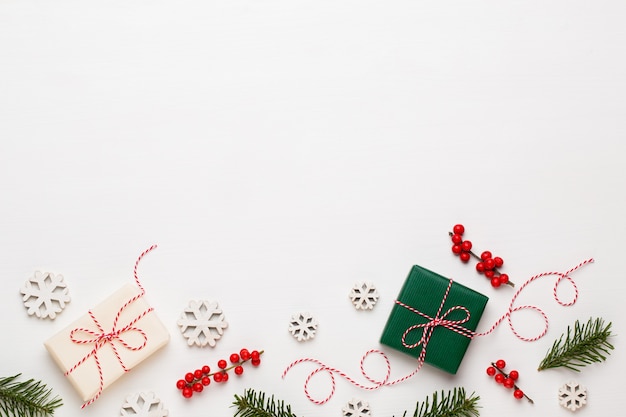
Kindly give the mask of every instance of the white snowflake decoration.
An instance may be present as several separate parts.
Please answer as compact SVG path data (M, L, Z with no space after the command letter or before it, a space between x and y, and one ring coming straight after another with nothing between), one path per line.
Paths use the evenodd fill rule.
M352 288L350 294L350 298L356 309L367 310L372 310L378 299L379 295L375 287L371 282L359 282Z
M195 345L203 347L208 344L212 347L216 346L216 342L223 334L223 329L227 328L228 324L225 320L225 317L217 302L212 301L210 302L205 300L199 301L192 300L182 314L177 323L180 328L183 335L187 340L189 346Z
M559 388L559 404L564 407L571 411L575 411L582 407L582 406L586 404L587 396L587 391L585 387L580 384L576 382L569 382Z
M28 280L20 290L23 297L24 304L28 309L28 315L35 315L40 318L46 318L55 319L57 313L62 311L70 300L67 287L64 281L62 275L55 275L51 273L42 273L39 271L35 271L34 276Z
M168 410L164 408L164 406L160 399L157 398L153 392L140 392L127 397L121 411L121 416L154 417L164 417L168 416Z
M315 318L308 312L295 314L291 318L289 328L289 332L299 341L306 341L312 338L314 338L318 324Z
M371 417L371 411L369 403L363 401L358 399L353 399L350 401L342 408L343 416L348 417Z

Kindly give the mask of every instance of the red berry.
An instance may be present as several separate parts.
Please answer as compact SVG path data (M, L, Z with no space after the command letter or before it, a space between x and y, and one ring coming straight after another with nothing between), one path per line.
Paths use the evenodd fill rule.
M200 382L196 382L198 383L193 384L193 391L198 392L202 392L204 387L203 386Z
M178 380L176 384L177 388L182 390L182 389L186 387L186 381L181 379L182 380Z
M485 270L484 273L486 278L490 279L494 277L495 276L495 272L492 270Z
M193 373L187 373L185 376L185 380L190 383L193 382L193 381L195 378Z
M229 377L229 374L224 372L222 376L222 382L224 382L228 381Z
M503 384L505 387L510 389L514 387L515 383L513 379L509 378L505 378Z
M246 349L241 349L240 354L242 360L246 361L250 359L250 354L248 350Z
M513 394L516 399L520 399L524 397L524 394L522 390L518 389L516 389Z
M495 375L495 381L498 383L503 383L505 379L504 375L500 373L499 373Z
M462 251L461 245L453 245L451 251L455 254L460 254Z
M485 261L486 259L490 259L492 256L491 252L489 251L483 251L481 255L481 260Z
M497 288L501 285L501 283L499 277L494 277L490 280L492 287Z
M234 373L237 375L241 375L244 371L243 367L239 365L234 368Z
M239 362L240 358L240 357L237 353L233 353L232 355L231 353L229 360L230 358L231 363L235 363Z
M204 374L209 374L210 372L210 367L206 365L204 365L201 370L202 370L203 375Z
M220 372L214 374L214 378L215 382L222 382L223 376L223 375L225 375Z
M455 244L461 244L462 242L462 236L459 234L453 234L451 238L452 242Z
M512 380L516 381L519 377L519 372L515 370L511 370L513 371L510 371L509 376Z
M484 259L483 263L486 270L493 270L495 267L495 263L493 259L489 258L485 260Z
M453 229L454 234L457 234L462 235L464 232L464 227L462 224L458 224L454 226Z
M198 369L196 370L195 370L193 374L195 379L200 379L203 375L203 374L202 370Z
M183 397L187 398L191 398L193 394L193 391L191 387L185 387L182 391L182 393Z
M468 252L471 250L472 246L472 242L468 240L462 242L461 247L463 251Z
M223 369L227 367L227 363L226 360L221 359L220 361L219 359L217 366L221 369Z
M499 277L500 284L502 284L503 285L508 283L509 282L509 278L507 274L501 274Z
M479 262L476 264L476 268L477 272L481 273L485 271L484 264L483 262Z
M206 376L202 378L201 382L204 386L208 386L209 385L211 381L210 377Z
M460 256L460 260L465 263L469 261L470 259L470 254L467 252L462 252L458 255Z
M501 267L503 264L503 259L500 257L496 257L494 258L495 266L497 267Z
M252 358L251 363L254 366L259 366L261 362L261 360L259 359L253 359Z
M496 373L496 369L492 366L491 366L486 369L486 371L487 375L492 376L494 376Z
M255 350L251 352L251 358L254 360L258 360L260 357L260 353L257 351Z
M506 362L504 360L500 359L496 361L496 367L500 369L501 369L505 368L506 364Z

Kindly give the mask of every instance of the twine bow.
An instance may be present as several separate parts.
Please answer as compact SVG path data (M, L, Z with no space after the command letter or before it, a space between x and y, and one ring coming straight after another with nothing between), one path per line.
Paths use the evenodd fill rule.
M91 311L88 312L98 329L98 333L87 328L79 328L73 329L70 333L70 338L74 343L81 344L93 344L94 348L90 355L94 354L107 343L110 343L113 350L117 351L114 342L116 340L127 349L135 351L143 349L147 343L147 334L141 329L133 326L139 318L137 318L121 329L116 329L115 323L109 333L105 332L99 322ZM122 335L128 332L136 332L140 334L143 340L141 344L137 346L132 345L123 339ZM84 335L76 336L77 333L82 333ZM125 368L122 362L122 367Z
M109 344L118 362L121 366L124 372L130 371L124 363L119 353L115 342L119 343L123 348L133 351L138 351L142 349L147 345L148 339L147 334L141 329L135 326L135 324L154 309L150 307L146 309L133 318L129 323L118 329L118 323L123 312L146 293L138 278L137 273L137 266L139 262L147 253L156 248L156 244L142 253L137 260L135 265L134 272L135 280L141 292L128 300L118 311L115 317L110 331L106 332L92 311L87 312L99 331L95 331L85 328L75 328L70 333L70 340L75 344L93 345L93 349L65 372L66 377L88 360L93 357L97 366L99 378L99 388L96 394L92 398L82 405L83 408L91 404L97 400L101 394L104 388L103 370L98 355L98 351L107 344ZM134 345L126 341L122 336L130 332L134 332L139 334L144 341L140 344Z
M410 349L421 346L422 350L419 359L422 363L426 354L426 349L435 328L440 326L469 338L473 338L476 333L462 326L465 323L470 320L470 312L466 307L458 305L450 308L442 314L441 313L454 280L450 279L444 295L436 314L432 317L398 300L395 301L396 304L426 319L427 322L413 325L407 328L403 334L401 340L403 346ZM409 334L417 329L422 329L422 335L418 342L409 345L406 341ZM465 312L465 317L460 320L450 320L446 318L453 312L459 310Z

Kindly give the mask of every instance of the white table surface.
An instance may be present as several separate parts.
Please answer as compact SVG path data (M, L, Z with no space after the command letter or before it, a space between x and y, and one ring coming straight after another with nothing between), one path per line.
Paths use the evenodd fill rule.
M106 2L7 0L0 1L0 255L2 338L0 375L21 374L45 381L66 403L56 416L117 416L125 396L142 389L156 392L174 416L232 416L232 395L254 387L287 401L297 416L337 416L352 397L368 401L376 417L400 415L433 392L461 386L480 395L481 416L571 415L557 404L557 388L573 378L588 388L588 404L577 416L619 415L625 358L621 338L626 332L623 315L626 199L624 161L626 154L626 3L619 1L249 1L110 1ZM338 378L336 395L323 407L308 402L301 387L312 365L302 364L281 380L283 367L300 357L315 357L360 379L358 360L369 348L375 348L394 300L412 264L423 265L491 297L479 330L486 330L507 308L513 289L492 290L487 281L451 254L447 230L460 221L478 251L488 249L504 258L506 272L518 283L539 272L565 270L592 256L596 261L573 274L581 294L575 306L562 308L550 297L554 277L537 281L520 296L520 303L539 304L551 319L547 336L534 343L519 341L504 324L489 336L473 341L456 377L427 366L410 381L367 393ZM79 409L81 401L43 348L43 342L131 279L136 256L154 242L160 246L139 265L148 298L172 334L170 345L109 388L86 412ZM564 369L535 371L550 345L572 322L598 316L613 322L615 351L605 363L586 367L580 375ZM173 385L186 372L219 359L243 347L265 349L262 365L186 401ZM54 322L27 316L18 290L36 269L63 274L73 300ZM230 325L215 348L188 348L175 321L190 299L218 300ZM518 402L483 373L489 362L501 358L520 371L520 384L536 403ZM372 280L382 296L373 311L356 311L346 297L353 283ZM316 338L300 344L286 331L291 314L309 310L320 322ZM410 373L416 361L387 349L394 377ZM536 317L520 312L515 324L531 333L542 325ZM328 378L319 375L311 388L323 396Z

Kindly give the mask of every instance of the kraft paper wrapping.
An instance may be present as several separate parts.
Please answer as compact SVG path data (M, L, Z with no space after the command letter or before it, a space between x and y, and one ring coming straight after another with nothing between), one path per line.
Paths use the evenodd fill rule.
M168 343L170 335L155 313L151 311L137 321L131 329L119 335L127 344L134 347L141 346L144 342L144 338L139 331L132 329L139 329L145 333L147 342L144 347L138 350L127 349L119 339L113 338L109 341L105 341L96 353L101 366L103 381L101 389L105 389L125 373L111 345L114 344L125 367L130 370ZM75 343L70 337L72 330L79 328L88 329L96 333L101 333L90 315L86 314L46 341L44 345L61 370L65 373L74 367L73 371L66 376L84 401L90 400L100 392L101 386L99 373L95 358L93 355L76 367L81 360L91 353L96 345L92 343L84 344ZM115 330L113 326L115 317L127 301L140 294L141 290L136 285L126 284L94 308L91 311L106 333L121 329L126 326L150 307L142 296L127 306L122 312ZM75 334L74 338L89 339L94 337L83 332Z

